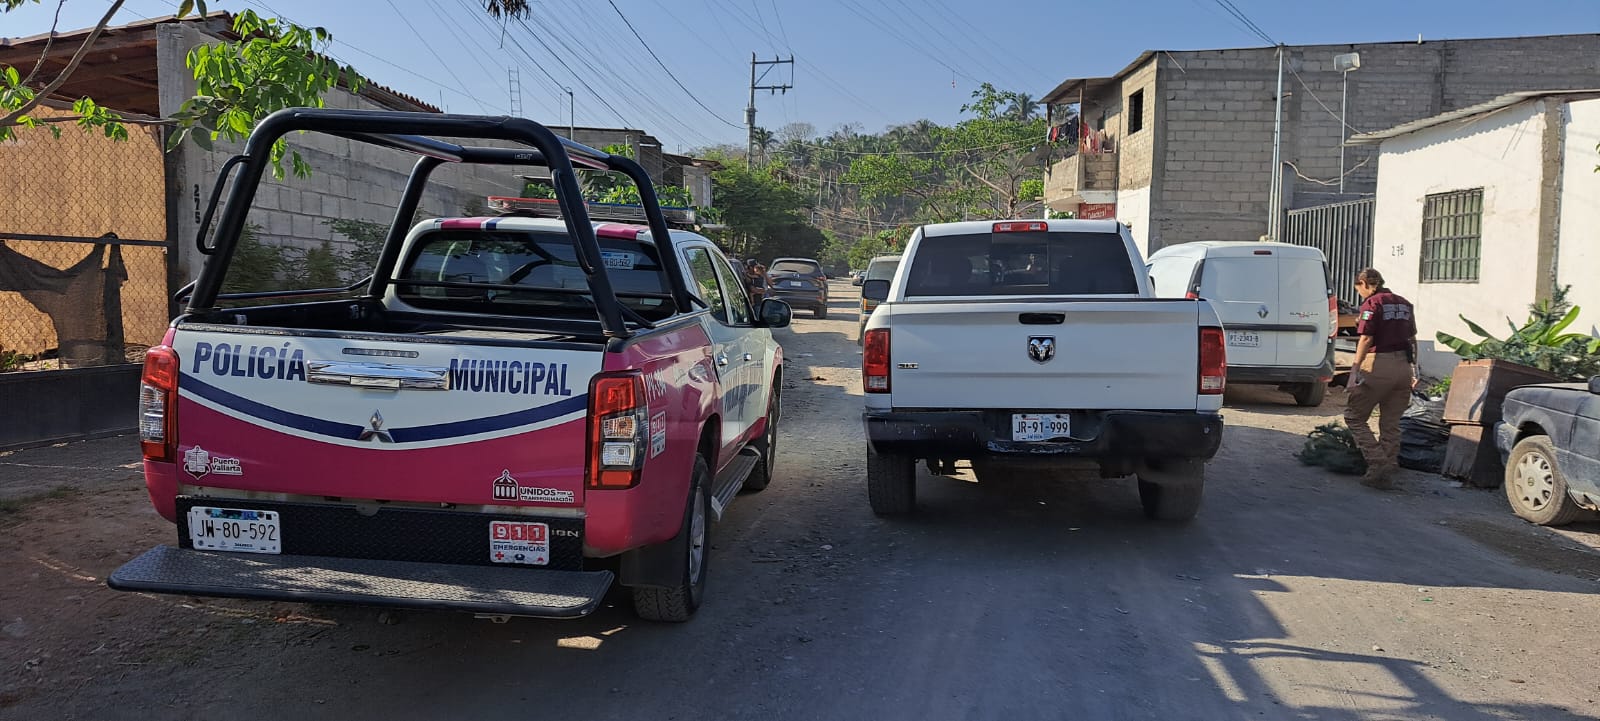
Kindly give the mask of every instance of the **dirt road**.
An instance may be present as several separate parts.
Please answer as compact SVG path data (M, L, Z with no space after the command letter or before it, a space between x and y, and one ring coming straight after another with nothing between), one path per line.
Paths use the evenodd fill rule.
M1225 448L1213 465L1201 517L1185 527L1147 523L1129 483L1024 480L993 487L929 477L920 481L920 513L909 519L877 520L865 503L853 289L839 283L830 320L800 319L783 338L790 366L778 480L763 493L744 495L714 532L709 601L694 622L677 626L638 623L620 593L590 619L566 623L517 620L501 625L454 615L406 614L390 625L371 610L130 595L108 592L100 579L129 555L171 536L128 473L0 512L0 719L682 719L1318 719L1558 720L1600 718L1600 672L1595 671L1600 557L1584 543L1600 525L1561 535L1524 525L1509 515L1498 492L1457 489L1438 478L1409 473L1400 492L1380 493L1300 465L1291 457L1305 432L1339 409L1338 393L1316 413L1296 408L1272 391L1243 389L1230 393ZM125 441L102 444L115 455L90 464L114 469L131 460L136 446Z

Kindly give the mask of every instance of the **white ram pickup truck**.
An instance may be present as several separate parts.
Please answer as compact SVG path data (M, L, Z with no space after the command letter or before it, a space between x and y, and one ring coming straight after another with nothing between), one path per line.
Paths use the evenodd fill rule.
M1096 466L1103 478L1135 475L1146 516L1162 520L1189 520L1199 510L1206 464L1220 446L1223 424L1220 413L1226 373L1224 330L1217 314L1205 299L1154 299L1143 261L1125 227L1111 220L1035 220L924 225L912 235L894 279L864 281L863 297L881 302L866 325L863 360L868 489L871 506L880 515L906 513L914 508L916 464L921 459L934 475L956 475L958 462L969 462L980 483L1002 481L1011 474Z

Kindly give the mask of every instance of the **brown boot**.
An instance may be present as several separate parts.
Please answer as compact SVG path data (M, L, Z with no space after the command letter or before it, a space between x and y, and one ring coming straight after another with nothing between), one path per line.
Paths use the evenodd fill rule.
M1395 487L1393 481L1393 476L1396 470L1394 465L1370 465L1361 481L1361 485L1380 490L1391 490Z

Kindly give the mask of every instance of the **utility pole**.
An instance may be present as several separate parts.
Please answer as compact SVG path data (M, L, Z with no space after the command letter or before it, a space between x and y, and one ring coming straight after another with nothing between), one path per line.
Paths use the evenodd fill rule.
M1279 237L1282 179L1281 146L1283 94L1284 47L1281 43L1277 48L1278 67L1277 74L1275 117L1274 123L1271 179L1272 185L1269 195L1269 210L1267 240L1278 241Z
M508 82L510 98L510 114L514 117L522 117L523 113L522 99L522 95L520 87L520 77L519 68L514 66L508 68Z
M575 134L575 97L571 88L563 86L562 89L569 97L569 133L568 138L576 141Z
M785 93L794 86L790 84L779 84L759 85L774 66L789 64L792 80L794 58L792 54L786 61L775 56L773 61L758 60L756 54L752 52L749 102L746 111L747 137L747 160L753 167L755 163L755 119L756 115L755 96L757 90L767 90L770 94ZM757 66L765 66L760 76L757 76Z

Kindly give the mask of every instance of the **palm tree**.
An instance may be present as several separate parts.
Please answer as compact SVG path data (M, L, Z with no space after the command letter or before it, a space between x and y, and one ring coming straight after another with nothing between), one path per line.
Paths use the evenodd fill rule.
M752 129L752 143L758 156L763 164L767 162L770 149L776 145L777 139L773 132L765 128L756 127ZM755 163L755 158L751 158L751 162Z
M1023 122L1031 121L1039 116L1039 103L1027 93L1014 93L1007 110L1007 114L1016 120Z
M521 18L527 16L531 10L530 3L526 0L483 0L483 5L490 16L497 18L505 17L510 18Z

